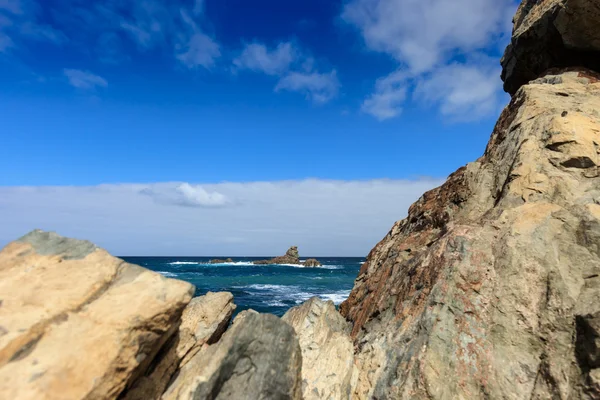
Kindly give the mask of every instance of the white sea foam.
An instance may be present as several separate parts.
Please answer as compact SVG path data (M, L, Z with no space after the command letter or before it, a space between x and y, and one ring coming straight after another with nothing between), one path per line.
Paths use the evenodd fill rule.
M168 263L170 265L199 265L199 263L197 262L180 261Z
M350 290L346 290L344 291L340 291L328 294L323 294L318 296L322 298L322 299L334 301L334 304L338 305L344 301L348 298L350 294Z
M228 263L202 263L201 265L220 266L251 266L255 265L251 262L230 262Z
M292 302L296 304L300 304L315 296L325 300L331 300L337 305L347 299L350 293L350 290L341 290L330 293L319 293L300 291L300 287L293 285L256 284L253 284L245 286L236 286L237 289L258 291L257 295L263 297L269 297L269 299L264 302L270 306L281 307L286 306L285 301Z
M156 271L157 273L161 274L166 277L177 277L177 274L171 272L165 271Z

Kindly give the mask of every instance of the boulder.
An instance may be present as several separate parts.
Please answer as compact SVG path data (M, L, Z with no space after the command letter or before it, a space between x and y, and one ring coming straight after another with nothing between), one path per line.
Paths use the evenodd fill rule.
M319 267L323 265L318 261L319 260L314 259L308 259L302 263L303 266L308 267Z
M0 399L115 399L146 370L163 345L177 329L182 311L192 298L194 287L188 283L167 278L114 257L89 242L64 238L52 232L35 231L8 245L0 252Z
M524 0L516 13L511 43L507 48L501 63L503 67L502 77L505 90L513 96L523 84L542 76L548 70L552 68L583 67L600 72L600 4L597 0Z
M133 386L122 398L126 400L142 400L159 399L174 375L182 367L205 346L217 342L226 330L236 306L233 302L233 295L227 292L213 293L209 291L206 295L194 298L184 310L178 331L163 348L144 376L137 380Z
M249 309L239 312L237 315L234 319L232 323L232 324L236 324L240 322L249 315L252 314L258 314L258 312L252 309Z
M500 117L483 156L452 174L444 185L429 192L410 207L407 218L398 222L371 252L361 270L348 300L341 305L341 313L353 324L352 335L356 350L357 378L353 398L426 399L567 399L600 398L600 339L600 185L600 80L594 71L557 71L520 87Z
M202 352L197 354L183 367L175 380L163 396L163 400L222 399L282 399L301 400L301 351L293 329L274 315L248 313L242 320L232 326L218 342Z
M333 302L329 301L325 302L316 296L301 305L291 309L281 318L293 327L298 337L302 354L302 377L303 399L308 400L317 400L326 399L330 400L343 399L349 399L351 394L351 381L353 369L353 358L354 349L352 341L349 335L350 329L348 323L337 311Z
M285 256L290 258L293 259L299 259L299 254L297 246L293 246L289 248L286 253Z
M230 258L226 258L228 259L213 259L208 262L211 264L226 264L233 263L233 260Z

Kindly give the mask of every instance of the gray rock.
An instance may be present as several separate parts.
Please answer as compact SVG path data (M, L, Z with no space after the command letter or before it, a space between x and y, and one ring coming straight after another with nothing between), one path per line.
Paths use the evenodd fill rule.
M503 67L502 77L505 90L513 96L522 85L543 75L551 68L583 67L600 72L600 4L597 0L524 0L518 10L514 19L514 27L511 43L507 48L501 62Z
M222 399L252 400L257 399L286 399L301 400L301 353L297 338L292 327L273 315L248 313L242 320L232 326L224 335L219 342L193 357L182 369L179 375L163 396L163 400Z

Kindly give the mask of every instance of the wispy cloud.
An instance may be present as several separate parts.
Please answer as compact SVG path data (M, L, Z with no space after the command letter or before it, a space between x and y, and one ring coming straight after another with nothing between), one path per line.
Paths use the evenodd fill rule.
M362 111L371 115L382 121L388 119L396 117L401 113L403 104L407 95L407 83L406 74L402 71L397 71L385 77L377 80L375 92L368 97L363 103L361 109Z
M270 75L280 75L288 71L291 65L298 57L299 51L289 42L282 42L273 49L268 49L266 45L259 43L252 43L246 45L240 55L233 60L234 66L240 70L246 69L257 72L261 72Z
M317 104L322 104L327 102L337 96L340 85L338 80L336 71L334 70L329 73L309 72L292 72L283 77L278 83L275 89L277 91L286 90L299 92L304 94L306 98L311 100Z
M293 244L299 246L304 254L317 255L349 255L364 256L389 230L393 223L404 216L410 204L424 192L441 183L435 179L415 180L329 181L324 180L207 184L158 183L152 184L116 184L85 187L0 187L0 247L35 228L57 231L64 235L91 240L117 255L256 255L275 254ZM221 196L234 202L229 207L205 206L220 204L224 201ZM186 199L190 204L178 204L163 199ZM160 202L148 192L165 196Z
M189 14L185 10L181 10L181 17L185 25L185 33L179 33L179 42L176 46L176 56L178 60L190 69L200 66L208 69L215 65L215 60L221 56L220 47L217 42L203 32Z
M146 188L140 191L141 194L147 195L154 199L158 203L163 204L190 207L211 208L225 207L233 204L233 201L226 196L216 191L209 192L200 185L191 185L187 182L174 187L156 187Z
M93 90L98 87L107 87L108 83L105 79L88 71L84 71L75 69L64 69L63 72L67 78L70 85L78 89L87 90Z
M488 48L497 48L499 42L506 41L511 28L506 20L516 7L514 0L459 0L450 2L445 0L350 0L345 6L341 15L342 20L357 28L369 50L385 53L397 61L404 76L404 84L390 90L382 90L379 86L363 105L363 110L381 119L391 118L400 114L402 93L413 88L418 81L427 80L431 89L437 85L446 98L452 94L443 81L456 77L458 67L446 68L457 57L475 54ZM438 98L436 103L447 105L442 114L455 114L475 108L479 102L491 103L496 101L501 89L500 79L495 79L496 90L489 90L489 83L477 79L469 85L483 85L473 91L488 95L484 100L479 96L465 96L460 107L449 106L457 100ZM462 68L474 75L487 74L490 68L489 60L473 57L475 61L463 64ZM485 116L483 109L479 109L478 116ZM394 78L394 72L383 80ZM473 73L476 68L479 72Z
M304 94L306 98L316 104L325 104L337 96L340 86L336 69L326 73L318 71L314 58L307 54L290 42L281 42L274 48L270 49L264 44L256 42L246 45L239 55L233 60L234 70L249 70L280 78L275 87L275 92L286 91L298 92Z

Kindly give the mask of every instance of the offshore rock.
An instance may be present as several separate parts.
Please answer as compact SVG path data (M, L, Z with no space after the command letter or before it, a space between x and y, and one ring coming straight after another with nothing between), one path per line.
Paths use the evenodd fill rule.
M116 399L129 383L133 382L144 372L163 345L176 330L182 311L192 298L194 287L188 283L165 278L160 275L116 258L89 242L64 238L51 232L35 231L7 245L0 253L0 399Z
M230 258L226 258L228 259L213 259L208 262L211 264L224 264L233 263L233 260Z
M351 381L353 369L353 345L349 335L349 326L347 322L339 313L331 301L324 302L316 296L301 305L291 309L281 318L293 327L298 337L302 354L302 374L303 400L314 400L327 399L331 400L344 399L349 399L351 394Z
M163 396L163 400L220 399L282 399L301 400L301 351L293 329L274 315L249 313L240 321L235 323L223 336L219 342L193 357L182 369L173 383Z
M308 259L302 263L303 266L308 267L319 267L323 265L318 261L319 260L314 259Z
M521 87L501 115L483 157L452 174L444 185L431 191L410 207L407 219L397 222L387 236L372 250L360 272L349 299L341 305L341 313L352 322L358 374L352 397L362 399L571 399L600 398L600 222L600 158L600 77L595 72L583 70L552 73Z
M511 43L507 48L502 61L503 70L502 75L505 90L512 95L524 84L541 76L550 68L583 67L600 72L600 4L599 0L524 0L516 13Z
M255 265L260 265L283 264L300 264L298 250L296 246L293 246L289 248L284 256L279 256L271 259L265 260L259 260L254 262Z
M226 330L236 306L233 302L233 295L227 292L213 293L209 291L206 295L192 299L184 311L181 318L182 321L177 333L167 343L153 362L145 375L137 381L133 387L125 396L120 396L125 400L147 400L160 398L174 375L194 356L204 347L217 342Z

